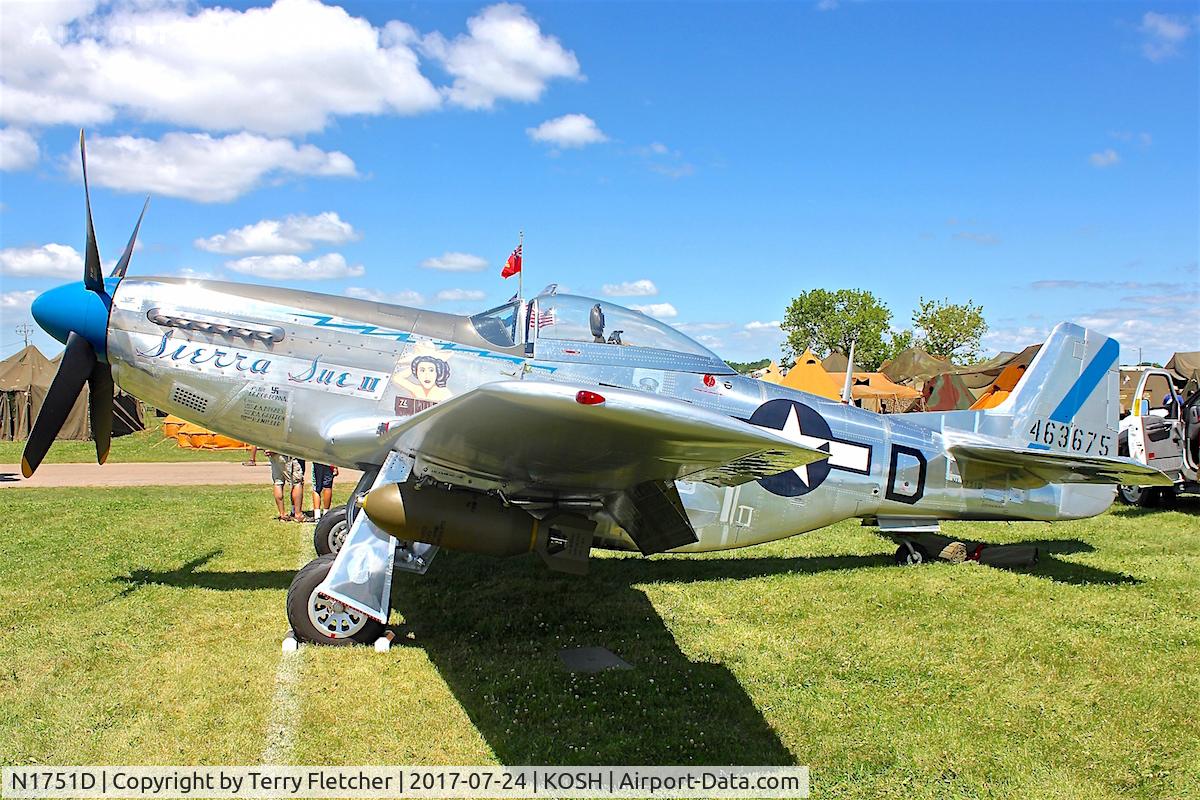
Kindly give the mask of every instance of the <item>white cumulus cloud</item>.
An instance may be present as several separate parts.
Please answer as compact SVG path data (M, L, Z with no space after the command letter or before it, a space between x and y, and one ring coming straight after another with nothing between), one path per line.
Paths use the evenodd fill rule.
M1089 156L1089 161L1094 167L1101 168L1106 168L1115 165L1120 162L1119 154L1114 150L1109 148L1099 152L1093 153Z
M640 305L631 305L632 309L643 313L649 316L662 319L669 319L678 316L678 311L671 303L655 303Z
M298 145L286 139L271 139L248 133L216 137L205 134L171 132L158 140L128 136L110 138L100 137L88 140L88 170L91 183L125 191L145 192L206 202L228 202L255 188L266 179L287 175L304 175L324 177L348 177L357 175L353 161L340 151L326 152L313 145ZM64 159L70 168L79 173L79 158L73 153Z
M113 120L121 111L146 120L220 131L245 129L277 135L319 131L336 115L415 114L441 105L439 91L419 70L415 30L397 21L380 29L338 7L313 0L278 0L270 6L240 10L219 7L203 9L179 2L144 0L134 3L7 3L0 40L5 56L0 72L6 91L0 109L6 118L36 124L89 124Z
M591 118L583 114L567 114L544 122L536 127L526 129L527 133L534 141L563 149L578 148L597 143L605 142L608 138Z
M19 291L0 292L0 311L11 312L21 312L27 310L39 292L32 290Z
M340 253L329 253L307 261L296 255L269 255L251 256L226 262L226 266L233 271L262 278L278 280L321 280L362 276L366 270L360 265L349 265Z
M481 301L486 297L486 293L481 290L473 290L467 289L455 288L438 291L436 297L440 301Z
M606 284L602 287L602 291L605 296L616 297L647 296L653 296L658 294L658 287L650 279L640 279L633 281L628 281L617 284Z
M39 159L40 151L37 141L26 131L12 127L0 128L0 171L13 171L27 169L33 166Z
M1152 61L1159 62L1179 54L1181 46L1193 34L1193 27L1185 17L1168 15L1150 11L1143 15L1139 30L1143 37L1142 48L1143 56Z
M556 78L581 79L582 73L574 53L564 48L557 38L543 34L539 26L520 5L501 3L486 8L467 22L468 33L449 39L436 32L423 37L421 51L435 60L453 77L453 84L444 91L450 102L471 109L491 109L498 100L507 99L532 103L540 98L548 82Z
M485 268L489 262L481 257L468 253L449 251L440 256L428 258L422 261L420 266L424 268L453 272L476 272Z
M748 332L753 332L773 330L779 330L781 322L777 320L775 321L752 321L744 324L743 329Z
M81 279L83 272L83 259L81 254L71 246L54 243L33 247L17 247L0 250L0 274L16 277L48 277Z
M267 219L206 238L196 239L194 245L200 250L229 255L258 254L282 254L307 252L316 244L336 245L360 239L358 232L335 212L324 212L316 215L290 215L281 220Z

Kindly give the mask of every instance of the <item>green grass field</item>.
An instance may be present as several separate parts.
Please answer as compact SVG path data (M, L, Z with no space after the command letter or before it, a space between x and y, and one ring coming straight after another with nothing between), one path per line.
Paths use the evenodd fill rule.
M144 416L146 430L113 439L108 463L210 461L241 461L247 459L248 451L240 450L197 450L179 447L174 439L165 439L162 434L162 420L154 415L153 411L147 411ZM95 461L95 444L91 441L59 440L52 445L43 463L82 463ZM0 441L0 464L19 464L25 443L21 441Z
M954 534L991 541L1040 541L1048 553L1034 570L1011 572L973 565L891 566L893 545L850 523L768 546L699 558L600 556L583 579L550 574L533 558L503 561L443 552L425 578L397 578L394 617L403 644L384 655L366 648L301 650L288 760L294 763L724 764L793 763L812 765L813 797L1198 797L1200 781L1200 506L1155 512L1119 507L1095 520L1051 525L950 524ZM0 764L248 764L260 759L271 723L286 589L296 566L310 557L310 526L274 522L269 491L240 487L201 489L7 489L0 568ZM572 676L561 668L556 652L571 645L605 645L635 665L634 671Z

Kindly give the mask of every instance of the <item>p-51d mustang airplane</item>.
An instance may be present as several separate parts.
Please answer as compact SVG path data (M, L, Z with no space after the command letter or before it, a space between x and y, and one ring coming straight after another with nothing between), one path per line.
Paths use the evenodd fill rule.
M1110 506L1117 484L1170 485L1159 471L1117 456L1118 342L1065 322L1056 327L1012 395L996 409L886 416L738 375L713 353L670 326L608 302L547 292L468 317L294 290L201 280L125 277L138 227L109 279L103 278L88 204L85 280L46 291L31 307L38 324L67 347L64 358L24 450L23 472L34 473L87 380L91 386L91 419L100 463L110 448L112 382L156 407L265 448L365 470L346 515L348 530L337 554L319 557L298 573L288 594L287 615L297 638L336 645L375 639L388 616L393 571L425 572L439 547L503 556L536 551L554 570L584 571L591 548L686 553L735 548L781 539L857 516L893 534L929 528L940 520L1057 520L1094 516ZM914 561L923 555L910 541L898 550L898 561Z

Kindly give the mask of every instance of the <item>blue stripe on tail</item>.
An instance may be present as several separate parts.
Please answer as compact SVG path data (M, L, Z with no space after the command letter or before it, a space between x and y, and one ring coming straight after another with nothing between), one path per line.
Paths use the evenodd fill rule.
M1069 423L1076 415L1119 357L1119 343L1114 339L1108 338L1065 395L1050 416L1051 420L1061 423Z

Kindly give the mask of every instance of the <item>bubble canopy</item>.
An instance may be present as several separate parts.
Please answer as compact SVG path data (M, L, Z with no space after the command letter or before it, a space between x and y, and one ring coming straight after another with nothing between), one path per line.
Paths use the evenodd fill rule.
M544 295L537 298L530 322L531 332L539 339L550 339L652 349L700 356L720 362L719 358L709 350L678 330L641 312L607 302L575 295Z

